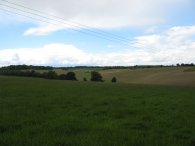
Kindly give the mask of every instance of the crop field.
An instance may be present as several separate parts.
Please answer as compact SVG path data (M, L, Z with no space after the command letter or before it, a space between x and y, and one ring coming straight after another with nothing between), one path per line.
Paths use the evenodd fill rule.
M113 76L116 76L120 82L127 83L146 84L150 84L169 85L175 85L195 86L195 67L164 67L160 68L148 68L129 70L131 69L124 69L118 70L120 69L112 70L107 70L101 71L102 74L107 81Z
M100 72L106 82L110 82L113 77L116 77L118 82L123 83L143 84L166 85L170 85L195 86L195 67L164 67L160 68L156 67L158 68L148 68L128 69L112 69L104 70L99 69L98 72ZM89 81L90 79L90 72L95 69L93 68L91 69L72 69L71 71L75 72L78 79L78 80L82 81L85 76ZM54 70L59 74L66 73L71 70L63 70L57 69L59 70Z
M83 81L83 78L86 78L89 82L90 78L90 72L94 70L99 72L102 75L105 82L110 82L113 77L117 77L117 82L123 83L144 84L165 85L174 85L191 86L195 86L195 67L157 67L153 68L149 68L121 69L108 69L104 70L103 68L95 68L87 69L89 68L73 69L64 70L60 69L56 69L54 70L58 75L67 73L67 72L71 71L75 72L76 76L79 81ZM37 70L37 72L44 73L42 72L46 72L49 70Z
M99 83L71 81L49 80L36 78L10 77L0 76L0 146L195 146L195 86L149 85L118 83L114 84L106 82ZM109 72L105 70L105 75Z

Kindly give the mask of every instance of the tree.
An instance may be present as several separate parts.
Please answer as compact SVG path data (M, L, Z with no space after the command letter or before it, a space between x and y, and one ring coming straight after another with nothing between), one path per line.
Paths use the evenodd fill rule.
M66 80L66 74L63 74L59 75L58 79L61 80Z
M86 83L87 79L86 76L85 78L84 76L83 81L85 81Z
M111 81L112 83L116 83L117 81L116 77L113 77Z
M66 75L66 80L77 80L76 77L75 73L73 72L68 72Z
M56 79L58 76L56 72L54 71L48 71L45 75L46 78L49 79Z
M92 71L91 74L91 81L103 81L102 78L101 74L95 71Z

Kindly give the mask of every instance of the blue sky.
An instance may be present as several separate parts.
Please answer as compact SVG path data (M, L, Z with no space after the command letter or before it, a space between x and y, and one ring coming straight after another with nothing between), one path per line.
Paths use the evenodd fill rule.
M153 64L165 64L188 63L195 62L195 1L191 0L114 0L101 0L97 1L85 0L71 0L56 0L55 2L51 0L46 0L40 1L36 0L32 1L28 0L0 0L0 66L4 66L12 64L22 64L45 65L59 66L82 65L130 65ZM35 13L32 9L44 12L45 13L35 12L39 15L44 15L44 17L50 17L49 23L45 23L25 17L19 16L13 13L19 13L23 15L27 15L36 19L46 20L42 17L24 12L26 11ZM25 10L24 7L19 7L18 4L30 8ZM59 17L66 21L50 16L52 15ZM13 12L8 14L5 10ZM85 28L90 28L90 33ZM100 34L102 30L105 34ZM66 22L70 25L65 25ZM91 34L91 31L96 32ZM118 39L115 38L117 34ZM13 9L13 7L18 9Z

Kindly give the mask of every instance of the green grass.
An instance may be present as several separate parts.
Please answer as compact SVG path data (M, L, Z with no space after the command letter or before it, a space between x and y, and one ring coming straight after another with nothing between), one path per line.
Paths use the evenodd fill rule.
M195 72L195 67L190 67L192 68L185 69L184 72Z
M59 81L30 78L7 77L0 76L0 145L3 146L195 146L195 92L194 87L142 85L99 83Z

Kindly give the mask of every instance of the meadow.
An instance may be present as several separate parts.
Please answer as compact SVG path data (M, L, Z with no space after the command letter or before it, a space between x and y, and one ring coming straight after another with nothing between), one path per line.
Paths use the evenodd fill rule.
M75 81L69 81L51 80L35 78L13 77L0 76L0 145L3 146L195 146L195 86L157 85L128 84L119 82L115 84L106 82L98 83Z

